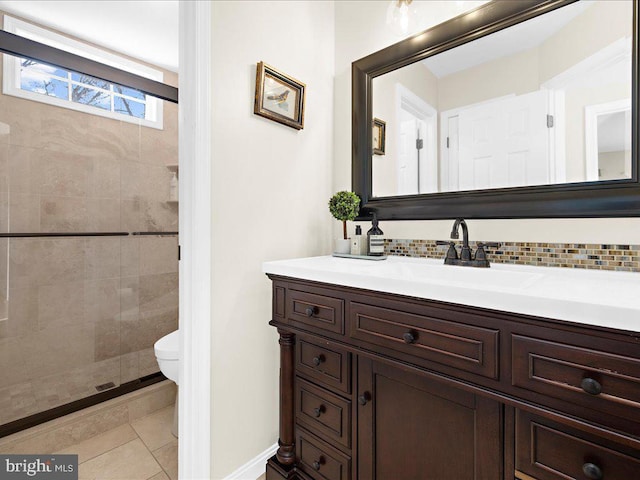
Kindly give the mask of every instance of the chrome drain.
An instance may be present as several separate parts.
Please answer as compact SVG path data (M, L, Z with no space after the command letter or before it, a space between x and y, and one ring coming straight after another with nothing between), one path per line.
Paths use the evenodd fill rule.
M97 386L95 387L98 392L104 391L113 388L115 388L116 385L112 382L108 382Z

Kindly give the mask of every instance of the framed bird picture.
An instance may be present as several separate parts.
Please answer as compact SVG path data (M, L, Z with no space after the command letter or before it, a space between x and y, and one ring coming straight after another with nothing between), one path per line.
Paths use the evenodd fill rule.
M256 84L254 108L254 113L280 123L299 130L304 128L304 109L306 85L290 76L283 73L263 62L258 62L256 73Z
M373 151L373 155L385 155L386 135L386 122L377 118L374 118L372 127L373 129L372 133Z

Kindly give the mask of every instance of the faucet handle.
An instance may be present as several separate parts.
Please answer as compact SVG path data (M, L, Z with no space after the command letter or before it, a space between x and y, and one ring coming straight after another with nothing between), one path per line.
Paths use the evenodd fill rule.
M458 259L458 255L457 251L455 247L455 242L451 241L443 241L437 240L435 245L448 245L449 247L447 251L445 261L448 260L453 260Z
M483 247L495 248L499 248L501 244L496 242L477 242L477 248L475 256L475 260L483 261L487 261L486 253Z

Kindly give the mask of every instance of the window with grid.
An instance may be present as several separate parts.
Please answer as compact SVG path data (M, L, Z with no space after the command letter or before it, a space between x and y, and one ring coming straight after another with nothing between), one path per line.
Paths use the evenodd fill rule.
M161 129L162 125L162 101L133 88L108 82L94 77L32 60L4 55L4 72L3 93L71 109ZM5 16L5 30L94 60L162 82L162 72L147 67L56 34L25 22Z

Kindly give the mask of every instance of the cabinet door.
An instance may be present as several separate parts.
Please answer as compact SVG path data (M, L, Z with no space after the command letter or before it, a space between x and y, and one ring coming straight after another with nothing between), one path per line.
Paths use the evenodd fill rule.
M502 410L500 404L451 386L438 380L434 375L425 376L360 357L358 361L358 447L357 479L362 480L387 480L391 479L414 480L494 480L502 478Z

